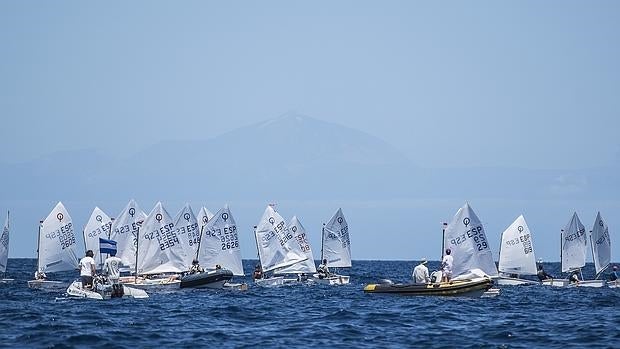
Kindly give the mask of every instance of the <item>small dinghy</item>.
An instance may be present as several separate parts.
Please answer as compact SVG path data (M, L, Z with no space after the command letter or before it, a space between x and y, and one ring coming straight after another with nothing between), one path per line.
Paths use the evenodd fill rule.
M403 284L394 284L389 282L378 284L369 284L365 286L364 293L388 293L412 296L457 296L480 297L492 287L493 283L491 279L486 277L469 280L458 280L447 282L424 284L417 284L413 283Z
M225 283L231 280L233 276L233 272L227 269L217 269L208 271L190 274L182 277L180 285L181 288L223 288Z
M143 290L129 287L119 284L115 287L104 282L103 279L95 278L93 289L86 289L82 287L82 284L80 280L75 281L68 287L66 292L68 296L76 298L84 298L100 300L115 298L149 298L148 294Z

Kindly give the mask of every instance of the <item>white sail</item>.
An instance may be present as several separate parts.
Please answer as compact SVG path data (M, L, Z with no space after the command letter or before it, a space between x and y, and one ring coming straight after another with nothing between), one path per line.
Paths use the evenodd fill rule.
M136 264L136 251L137 237L141 226L146 217L146 215L139 207L135 200L131 199L127 205L113 222L110 239L117 242L117 256L121 259L124 266L128 267L133 271Z
M199 247L198 260L203 267L212 268L216 265L220 265L225 269L232 271L233 275L244 276L238 233L236 224L228 206L226 206L217 212L215 216L211 218L203 229Z
M611 243L607 225L598 212L591 234L591 243L594 262L597 276L599 274L608 267L611 261Z
M71 217L60 201L54 208L40 226L38 254L38 271L46 273L63 271L74 270L78 267L78 258L76 254L77 242Z
M188 203L179 211L174 220L174 225L178 236L184 249L187 260L185 262L188 271L191 266L192 261L197 255L197 251L200 239L200 233L197 220L189 203Z
M86 250L92 250L94 254L94 258L96 262L97 267L101 268L106 257L101 255L99 252L99 238L109 239L111 230L112 221L110 217L98 207L95 207L85 227L83 232Z
M520 215L502 234L501 239L499 265L499 271L505 273L514 273L522 275L537 275L536 263L531 234L523 215Z
M9 213L7 213L6 220L2 230L2 234L0 236L0 273L5 273L7 267L9 247Z
M294 247L297 243L294 239L283 218L275 211L271 205L268 205L255 231L257 245L260 261L264 273L278 268L283 268L305 260L307 258L299 249Z
M284 268L277 271L278 273L287 274L297 274L302 273L311 274L316 273L316 268L310 244L307 238L307 234L305 229L295 215L293 216L289 223L288 228L293 236L293 240L298 244L299 251L305 255L307 259L303 261Z
M209 210L207 208L203 206L196 217L199 225L199 231L202 231L206 225L214 216L214 214Z
M480 221L467 202L464 206L459 209L445 231L444 240L445 247L451 249L451 254L453 257L453 276L457 276L476 268L480 269L490 276L499 276L484 229Z
M137 273L142 274L173 273L178 273L188 271L186 264L187 256L175 228L174 223L171 217L160 202L157 203L145 220L140 229L138 236Z
M561 239L562 243L561 247L562 259L562 272L566 272L579 269L585 266L587 247L587 241L585 228L575 212L568 223L565 228L561 233Z
M327 263L329 267L351 267L351 262L350 239L347 222L340 207L325 226L324 225L322 236L322 259L327 259Z

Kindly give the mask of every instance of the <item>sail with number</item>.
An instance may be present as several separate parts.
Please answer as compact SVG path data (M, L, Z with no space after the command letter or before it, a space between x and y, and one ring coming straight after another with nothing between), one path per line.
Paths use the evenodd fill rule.
M9 247L9 213L7 212L6 220L2 230L2 234L0 236L0 273L5 273L7 267Z
M503 273L526 275L537 275L536 261L533 246L531 232L522 214L501 234L501 239L499 263L499 271Z
M236 223L227 205L218 211L208 222L202 231L199 247L198 260L203 267L209 268L213 268L218 265L233 272L233 275L240 276L244 276L239 239Z
M185 250L185 253L187 260L185 261L188 271L192 264L192 260L196 258L199 240L200 240L200 233L197 220L189 203L186 203L185 205L176 216L174 220L174 225L181 243L181 244Z
M59 201L55 207L40 225L38 253L38 271L42 273L75 270L78 266L78 258L76 253L77 243L72 220L66 209L62 203Z
M138 237L137 270L137 274L180 273L188 270L186 263L187 257L179 237L175 228L173 220L160 201L155 206L146 218L140 229Z
M448 225L445 231L444 242L445 247L451 249L451 254L453 257L453 277L477 268L481 270L490 276L498 276L498 272L492 254L483 226L479 219L467 202L464 206L459 209L452 220Z
M307 259L307 257L294 245L298 246L281 215L274 210L273 206L268 205L255 231L256 240L260 261L264 273L272 270L289 266Z
M582 268L585 266L587 247L587 241L585 228L575 212L561 233L561 246L562 272L566 272Z
M593 258L597 275L599 274L608 267L611 261L611 243L607 225L601 216L600 212L598 212L590 235Z
M109 239L111 230L112 220L109 216L98 207L95 207L83 231L83 235L85 243L86 250L92 250L94 254L94 258L96 262L97 268L102 268L105 257L100 254L99 247L99 238Z
M347 222L340 207L331 218L329 222L324 226L322 234L322 259L327 259L328 267L352 267L351 261L350 240Z
M301 253L303 253L307 259L305 260L279 270L276 272L283 274L297 274L302 273L311 274L316 273L316 268L310 244L309 243L306 230L296 216L293 216L289 223L288 228L292 235L297 247Z
M136 250L137 238L141 225L146 218L146 214L139 207L135 200L131 199L123 210L113 222L110 237L110 239L117 242L117 256L121 259L124 266L129 267L132 271L135 269L136 257Z

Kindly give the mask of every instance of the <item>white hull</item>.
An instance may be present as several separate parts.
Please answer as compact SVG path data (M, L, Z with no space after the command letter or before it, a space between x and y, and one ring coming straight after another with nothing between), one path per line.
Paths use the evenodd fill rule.
M606 283L606 281L604 280L582 280L584 281L580 281L576 286L581 287L592 287L597 288L604 287Z
M501 276L493 281L498 285L506 286L507 285L513 286L518 285L538 285L541 283L539 282L525 279L515 278L505 277Z
M319 274L313 274L313 278L311 280L316 283L322 284L333 285L340 285L349 284L350 280L350 276L342 275L331 275L327 277L319 277Z
M546 286L561 287L565 287L569 285L569 281L566 279L546 279L542 281L542 285Z
M14 281L16 279L2 279L1 278L0 283L9 283Z
M227 282L223 285L223 289L227 289L234 290L244 291L248 290L248 284L244 283L231 283Z
M105 285L100 285L99 284L97 288L101 291L95 291L88 289L83 289L82 286L81 281L75 281L67 288L66 292L68 296L78 298L83 298L99 300L108 299L112 298L111 286ZM138 289L129 287L123 285L123 294L122 298L148 298L148 294L143 290Z
M620 281L618 280L614 281L609 281L607 282L607 286L610 288L620 288Z
M45 280L29 280L28 283L28 287L32 289L38 289L50 291L58 291L63 290L67 287L65 282Z
M276 287L283 286L285 282L284 277L280 276L276 276L278 277L274 277L259 279L255 279L254 281L257 286L264 287Z
M152 291L162 291L169 290L180 289L181 280L169 277L165 278L151 279L146 279L138 277L137 280L131 276L126 278L121 278L120 282L124 285L127 286L143 290Z

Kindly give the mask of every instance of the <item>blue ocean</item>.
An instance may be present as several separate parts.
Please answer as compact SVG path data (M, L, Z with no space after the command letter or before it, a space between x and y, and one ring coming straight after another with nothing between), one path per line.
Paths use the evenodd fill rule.
M32 278L36 263L35 259L9 259L7 276L16 281L0 284L0 347L69 348L123 348L156 347L193 348L202 347L235 348L299 347L394 348L410 347L437 348L581 348L586 347L617 348L620 342L620 289L600 288L556 288L537 286L505 286L495 298L432 297L411 297L377 294L363 294L364 285L385 277L395 281L408 281L415 263L408 261L353 261L353 268L341 272L351 275L351 284L343 286L303 285L275 288L260 288L253 285L249 277L235 278L237 282L246 281L250 286L247 291L185 289L167 293L152 293L148 299L115 299L103 301L68 299L64 294L28 289L26 282ZM70 282L78 275L71 272L55 274L53 278ZM545 263L545 270L559 276L557 263ZM245 272L249 275L256 261L244 260ZM583 274L592 275L593 267L589 264ZM438 262L429 262L429 269L438 268Z

